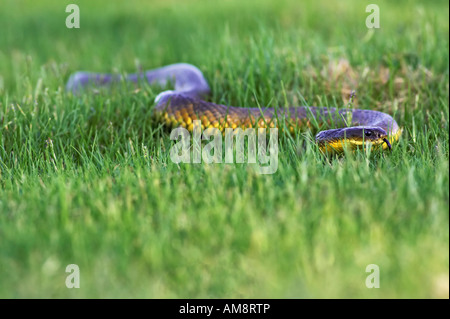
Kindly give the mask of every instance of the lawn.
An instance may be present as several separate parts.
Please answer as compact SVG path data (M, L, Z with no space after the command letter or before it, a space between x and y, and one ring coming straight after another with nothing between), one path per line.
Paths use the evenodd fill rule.
M65 8L71 1L31 1L1 0L0 11L0 298L449 298L449 4L445 1L379 1L380 29L366 28L366 4L360 1L304 1L234 0L212 1L76 1L80 9L80 29L67 29ZM125 74L178 62L193 63L203 71L212 89L211 101L242 107L308 105L373 109L392 114L403 129L403 136L390 152L358 152L341 157L325 157L313 142L314 132L297 131L291 135L280 133L277 173L270 175L259 175L250 164L174 164L170 158L170 132L152 118L153 100L162 88L142 84L138 87L122 86L75 96L65 91L65 84L73 71L84 70ZM78 264L80 272L80 289L66 287L66 265ZM375 263L379 268L380 288L366 288L367 266ZM357 91L354 99L349 101L351 90Z

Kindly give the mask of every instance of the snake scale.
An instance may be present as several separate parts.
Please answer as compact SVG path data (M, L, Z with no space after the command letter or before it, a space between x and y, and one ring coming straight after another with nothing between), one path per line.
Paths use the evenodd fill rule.
M373 148L390 149L392 144L398 140L401 134L401 129L391 115L379 111L358 109L342 109L319 107L261 108L244 108L215 104L204 100L210 93L210 88L202 72L196 67L190 64L178 63L147 71L125 76L87 72L77 72L71 75L67 84L66 89L76 94L88 86L103 86L122 81L137 82L144 79L150 84L158 84L164 87L173 82L174 89L161 92L156 98L155 115L170 127L183 126L192 132L194 120L201 120L202 128L216 127L222 131L226 128L241 128L260 127L258 128L280 127L281 123L291 131L297 128L311 128L319 131L314 139L323 152L341 153L347 146L351 149L360 148L364 146ZM320 131L322 127L333 128Z

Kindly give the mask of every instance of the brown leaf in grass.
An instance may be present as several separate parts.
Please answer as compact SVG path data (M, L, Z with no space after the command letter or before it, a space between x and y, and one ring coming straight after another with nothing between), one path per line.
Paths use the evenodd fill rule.
M405 85L403 84L405 84L405 80L404 79L400 77L396 77L394 80L394 85L396 90L400 90L404 89Z
M421 64L415 67L405 64L394 73L391 69L385 66L381 66L373 68L366 66L358 68L353 68L347 59L342 58L337 60L330 60L319 70L310 66L302 72L304 76L322 84L328 93L335 94L339 92L344 103L348 104L352 91L356 91L357 95L353 99L353 106L357 106L358 102L358 92L361 97L365 93L360 91L360 88L368 84L373 88L372 92L377 92L377 101L373 101L375 108L388 111L397 110L400 106L409 101L410 91L417 91L417 86L410 86L414 83L422 83L423 79L430 82L436 79L436 75ZM390 80L393 80L394 89L392 93L386 86Z
M384 85L389 81L390 76L390 72L389 68L382 66L379 71L378 78L381 84Z

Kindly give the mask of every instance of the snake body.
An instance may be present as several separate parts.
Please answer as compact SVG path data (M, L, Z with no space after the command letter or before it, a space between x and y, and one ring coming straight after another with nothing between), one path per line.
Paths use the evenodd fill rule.
M375 148L391 149L391 144L398 140L401 134L401 129L395 120L388 114L373 110L351 109L341 109L322 107L296 107L273 109L275 108L246 108L221 105L205 101L204 98L210 94L210 88L202 72L195 66L183 63L170 65L138 74L131 74L124 77L116 75L85 72L77 72L70 77L66 88L75 93L91 85L99 86L121 81L136 82L143 79L152 84L159 84L164 87L172 81L175 89L162 92L156 97L155 116L171 127L183 126L192 132L194 120L200 120L202 129L213 127L223 130L227 128L240 128L244 129L254 127L262 128L277 127L284 127L292 131L298 128L310 128L318 130L324 127L334 127L336 128L319 131L315 139L322 151L331 152L342 152L347 146L351 149L359 148L363 146Z

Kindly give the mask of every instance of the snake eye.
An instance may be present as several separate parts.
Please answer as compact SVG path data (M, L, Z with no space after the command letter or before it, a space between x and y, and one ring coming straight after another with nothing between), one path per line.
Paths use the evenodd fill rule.
M372 136L372 132L370 131L365 131L365 136L369 137Z

